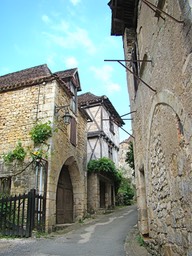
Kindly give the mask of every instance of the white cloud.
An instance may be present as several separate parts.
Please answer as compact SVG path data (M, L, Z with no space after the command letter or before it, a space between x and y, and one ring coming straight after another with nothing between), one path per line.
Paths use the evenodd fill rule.
M82 46L86 49L87 53L91 55L95 53L96 52L96 48L95 46L89 37L87 30L84 29L79 27L74 28L73 32L72 30L67 22L62 21L59 25L52 26L52 28L56 31L60 31L59 35L51 33L44 32L43 34L47 36L52 42L62 47L67 48L78 48L81 46ZM61 34L63 33L64 35Z
M93 43L89 37L87 30L83 29L79 27L72 33L68 33L68 35L70 39L75 41L75 43L80 44L85 47L90 54L92 54L96 52L96 48Z
M53 30L62 32L67 33L65 32L69 31L69 23L64 20L60 20L62 21L58 24L54 25L51 27Z
M109 82L107 85L107 89L109 93L116 92L121 90L120 85L116 83Z
M50 18L46 15L44 15L41 17L43 22L47 24L51 22Z
M81 2L81 0L70 0L70 1L74 6Z
M78 66L78 62L76 58L72 56L67 58L64 60L64 61L67 68L74 68Z
M112 67L108 65L105 65L99 68L93 66L89 68L94 74L95 78L101 81L102 85L105 87L109 94L110 93L116 92L121 90L120 85L116 83L113 82L112 75L114 71L113 67Z
M99 68L93 66L89 68L91 69L89 70L93 71L94 74L96 78L97 78L103 81L109 81L111 78L111 74L112 76L113 69L112 67L108 65L105 65Z

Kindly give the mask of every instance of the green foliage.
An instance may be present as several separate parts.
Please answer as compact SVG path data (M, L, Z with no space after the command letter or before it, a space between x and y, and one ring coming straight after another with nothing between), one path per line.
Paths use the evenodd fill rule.
M45 142L48 138L52 136L52 128L50 124L52 123L49 121L45 123L38 123L34 126L30 132L31 138L34 142L36 144L38 144L45 143Z
M119 205L131 205L133 200L133 198L135 193L134 192L134 188L129 179L122 177L122 179L120 187L118 191L118 193L116 197L116 204Z
M107 176L113 180L115 184L116 191L116 193L121 183L122 176L120 172L116 169L114 162L111 159L104 157L97 160L90 160L88 164L87 169L89 173L99 173L107 175Z
M102 158L101 158L97 160L93 160L89 161L88 166L88 172L108 172L112 173L116 172L116 168L114 162L108 158L104 157Z
M145 243L143 237L140 235L138 235L137 234L136 239L140 246L145 246Z
M134 160L134 152L133 147L133 143L132 140L129 144L129 148L127 154L126 152L126 157L125 162L128 163L129 166L133 169L135 169Z
M15 160L17 160L21 162L25 160L24 159L27 153L26 152L23 147L21 142L19 141L14 150L7 153L8 154L3 154L3 159L5 162L6 163L10 163L14 161Z

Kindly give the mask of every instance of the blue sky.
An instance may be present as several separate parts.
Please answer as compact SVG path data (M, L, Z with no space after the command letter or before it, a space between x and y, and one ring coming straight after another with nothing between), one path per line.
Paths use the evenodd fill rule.
M1 58L0 65L0 75L2 75L43 64L47 64L51 71L54 72L76 67L78 68L82 91L81 93L90 92L98 96L105 95L108 97L120 115L126 114L130 111L126 80L126 72L124 68L116 62L104 62L104 59L124 59L123 52L122 37L115 37L110 35L111 27L111 11L107 4L110 0L99 0L95 1L91 0L0 0L0 6L1 10L0 21L1 26L0 29L1 41L0 54ZM126 125L122 127L131 133L131 126L130 121L125 121ZM120 129L120 142L129 136Z

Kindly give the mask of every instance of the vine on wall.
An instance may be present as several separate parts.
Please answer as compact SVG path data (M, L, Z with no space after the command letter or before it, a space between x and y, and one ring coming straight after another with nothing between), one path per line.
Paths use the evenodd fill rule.
M48 122L42 123L43 122L36 123L29 133L33 142L34 142L34 147L29 153L32 158L32 159L43 158L47 158L47 152L49 148L49 144L45 142L52 136L53 132L52 128L51 123L49 120ZM17 160L22 163L27 155L27 152L22 145L22 144L19 140L14 150L7 153L8 154L3 154L3 159L5 163L11 163L16 160ZM43 150L43 145L47 145L47 150ZM38 149L36 148L38 145Z

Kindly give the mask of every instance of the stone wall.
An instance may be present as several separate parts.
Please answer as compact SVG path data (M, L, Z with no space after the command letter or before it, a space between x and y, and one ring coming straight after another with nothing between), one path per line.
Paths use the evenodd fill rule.
M137 112L132 114L133 122L132 122L134 141L137 193L139 217L139 226L141 233L151 239L151 246L157 250L161 255L192 255L192 217L192 164L192 106L191 102L192 98L192 55L191 51L192 39L192 28L191 9L186 1L165 1L164 11L179 20L184 20L184 23L179 23L163 14L162 15L164 19L155 17L154 12L145 4L140 2L138 9L137 40L138 40L138 59L145 59L153 61L140 64L140 77L156 91L154 92L143 83L139 82L138 91L134 91L133 76L128 73L128 86L131 106L131 110ZM125 59L129 56L129 50L126 45L127 39L125 34L124 39Z
M88 173L88 181L87 185L88 195L88 211L89 213L93 213L98 212L101 208L100 202L101 200L101 196L104 197L104 201L105 201L102 209L106 209L114 207L115 203L115 194L113 181L108 178L96 173ZM100 186L100 182L103 182L105 189L101 192ZM102 195L100 195L100 193L105 193Z
M131 140L133 139L129 138L125 140L121 142L120 142L119 146L118 159L119 159L117 168L121 170L123 174L124 177L130 179L130 181L133 183L131 184L135 184L134 174L134 170L125 162L126 158L126 155L129 150L129 144L130 140L133 141Z
M11 194L28 192L32 188L34 188L35 178L35 172L33 167L31 166L26 169L26 167L32 160L30 153L34 151L34 144L29 134L31 130L35 124L38 120L43 122L52 121L53 115L53 88L52 83L46 83L48 84L43 84L31 86L16 90L8 91L0 94L0 102L1 106L0 113L0 149L1 163L3 160L3 154L7 154L9 152L14 150L19 140L22 144L22 145L27 153L27 156L24 163L20 164L16 163L5 166L1 170L0 176L4 177L8 174L9 176L13 176L12 181L11 190ZM20 173L19 176L15 174Z
M70 142L70 133L71 125L64 125L63 120L61 117L64 114L60 113L55 117L55 128L57 128L57 131L52 138L51 149L51 158L49 162L48 189L49 196L48 205L49 213L46 214L53 220L48 225L51 226L55 223L56 209L56 199L57 185L61 169L63 165L69 166L69 170L71 178L73 188L74 204L74 220L81 219L86 212L87 208L87 198L86 169L86 147L87 143L85 130L87 124L85 119L79 111L77 116L73 114L76 120L77 124L77 144L75 148ZM69 100L64 92L61 87L57 86L55 88L55 101L58 106L65 105L69 104Z
M51 230L56 223L56 194L58 181L61 169L64 164L68 166L72 182L74 198L74 220L81 218L86 212L87 207L86 174L86 119L81 112L73 115L76 120L77 126L77 144L75 148L70 142L70 133L71 125L64 125L62 117L62 111L56 114L55 111L55 104L60 106L69 104L70 100L65 91L56 81L49 82L4 92L0 94L0 102L1 106L0 113L0 149L1 163L3 160L3 153L7 153L15 148L19 139L28 153L24 163L19 167L7 167L1 164L1 168L0 177L12 176L11 193L15 194L27 192L35 186L35 171L34 166L30 166L24 171L19 174L16 174L24 167L32 161L30 151L38 150L38 148L34 148L34 144L30 137L29 133L37 121L43 122L51 121L53 128L53 136L47 142L48 146L44 144L44 148L47 152L48 169L47 172L47 193L46 216L46 224L47 230Z

